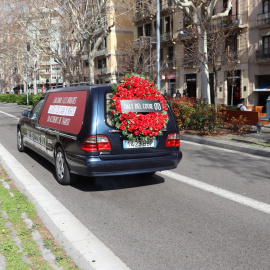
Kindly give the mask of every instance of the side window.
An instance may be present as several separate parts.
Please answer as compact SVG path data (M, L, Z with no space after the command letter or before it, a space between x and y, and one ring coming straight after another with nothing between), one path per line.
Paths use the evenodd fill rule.
M37 117L40 113L40 111L43 105L44 101L44 99L43 99L39 101L32 110L30 116L31 119L36 119Z
M109 110L109 106L112 99L113 93L111 92L107 93L106 94L105 98L106 98L105 102L106 102L105 110L106 124L112 127L116 126L115 125L115 122L112 114Z

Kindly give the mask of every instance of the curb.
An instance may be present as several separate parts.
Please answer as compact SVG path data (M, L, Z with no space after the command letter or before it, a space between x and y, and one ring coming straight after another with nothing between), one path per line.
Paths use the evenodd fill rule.
M184 141L188 141L196 143L208 145L220 148L237 151L246 153L254 155L266 157L270 157L270 150L266 149L261 149L257 147L252 146L241 143L235 143L227 141L222 141L210 138L202 137L195 135L190 135L181 133L180 135L180 139Z

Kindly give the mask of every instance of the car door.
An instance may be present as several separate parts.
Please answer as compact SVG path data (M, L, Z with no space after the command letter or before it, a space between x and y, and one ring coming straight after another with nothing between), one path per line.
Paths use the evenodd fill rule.
M24 127L25 127L26 132L27 144L29 144L30 147L38 152L42 147L42 143L44 140L43 136L44 136L43 132L37 129L36 128L38 119L41 112L42 106L43 108L44 99L42 99L38 101L38 102L31 111L29 117L29 121L26 122Z

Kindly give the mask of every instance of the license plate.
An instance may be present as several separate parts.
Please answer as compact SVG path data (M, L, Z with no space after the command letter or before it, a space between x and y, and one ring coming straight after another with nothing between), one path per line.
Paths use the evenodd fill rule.
M155 147L156 145L156 140L146 141L148 142L140 141L131 141L125 140L124 139L123 144L124 149L136 148L140 148Z

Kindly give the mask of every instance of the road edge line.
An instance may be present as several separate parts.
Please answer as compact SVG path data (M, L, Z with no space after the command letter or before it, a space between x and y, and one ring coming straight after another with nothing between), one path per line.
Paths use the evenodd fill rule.
M75 263L80 269L84 270L130 270L130 268L103 243L90 231L66 208L43 186L38 181L28 170L24 168L22 164L17 161L15 157L11 155L0 142L0 162L4 169L20 191L27 196L30 201L34 203L38 214L44 224L59 244L63 246L66 253L73 259Z

